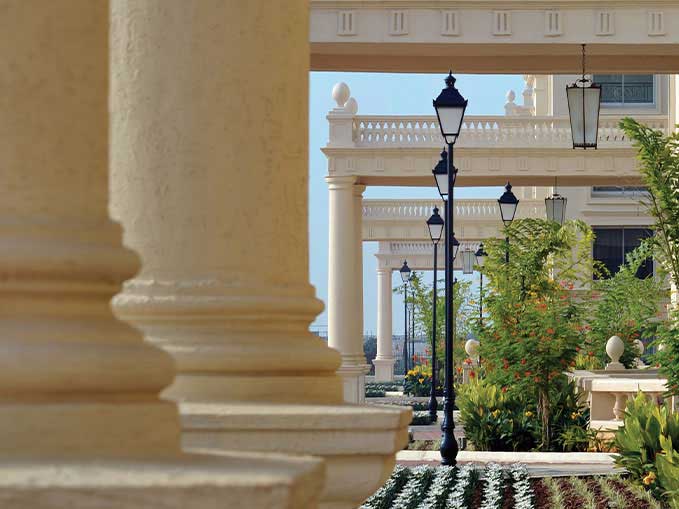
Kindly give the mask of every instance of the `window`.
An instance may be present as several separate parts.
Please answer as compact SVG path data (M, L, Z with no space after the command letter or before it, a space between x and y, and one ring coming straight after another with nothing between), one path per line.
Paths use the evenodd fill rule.
M648 192L648 189L644 186L592 186L592 197L620 197L629 198L640 197Z
M641 74L637 75L629 74L622 75L616 74L598 74L593 76L595 83L600 84L602 88L601 100L602 104L617 105L646 105L655 103L654 84L654 76L651 74Z
M594 259L602 263L612 275L619 271L619 267L624 263L626 255L640 245L641 241L645 238L652 236L652 230L645 228L600 228L594 227L593 229L595 236L593 251L593 255ZM653 260L649 258L639 269L636 275L640 278L645 278L653 274Z

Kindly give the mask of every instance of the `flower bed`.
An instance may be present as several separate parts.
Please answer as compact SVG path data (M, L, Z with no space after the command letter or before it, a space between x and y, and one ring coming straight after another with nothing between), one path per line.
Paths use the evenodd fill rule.
M484 470L474 465L465 465L461 467L440 467L420 466L413 468L397 466L388 482L362 505L361 509L548 509L628 507L636 509L662 509L661 505L642 489L630 485L618 476L529 479L525 466L517 464L505 467L490 463Z

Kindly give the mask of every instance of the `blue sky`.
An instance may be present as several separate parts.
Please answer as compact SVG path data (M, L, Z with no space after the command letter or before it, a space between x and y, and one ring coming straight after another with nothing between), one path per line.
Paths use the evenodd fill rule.
M320 150L327 143L328 129L326 113L336 105L331 97L331 90L335 83L343 81L349 85L352 97L357 100L360 114L412 115L419 114L433 114L432 100L444 86L443 76L422 74L336 73L312 72L310 78L309 138L310 198L310 278L319 298L327 303L328 213L328 191L324 178L327 173L327 160ZM467 113L473 114L504 115L505 93L512 88L520 98L525 83L520 75L459 75L456 86L469 101ZM364 330L369 333L376 331L376 254L377 246L375 242L365 242L363 246L364 256ZM367 187L364 198L437 198L436 188ZM497 198L501 192L500 188L462 188L456 191L456 198ZM393 295L393 334L403 334L403 302L399 296ZM312 326L327 326L327 315L325 310L316 320ZM398 274L394 274L393 285L398 284Z

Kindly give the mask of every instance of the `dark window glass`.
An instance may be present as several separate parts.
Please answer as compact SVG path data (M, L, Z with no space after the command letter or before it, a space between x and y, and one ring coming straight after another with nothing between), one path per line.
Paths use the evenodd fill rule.
M616 273L623 261L622 255L623 237L622 229L594 229L595 237L593 252L594 259L602 263L608 270L612 274Z
M654 104L654 82L652 74L641 74L637 75L631 74L598 74L593 76L593 80L602 87L602 91L601 100L602 104Z
M652 235L652 230L644 228L593 228L596 237L595 238L593 249L593 255L594 259L604 264L610 273L614 274L618 272L621 265L624 263L626 255L640 245L642 240ZM653 260L649 258L639 268L636 275L640 278L645 278L653 274Z

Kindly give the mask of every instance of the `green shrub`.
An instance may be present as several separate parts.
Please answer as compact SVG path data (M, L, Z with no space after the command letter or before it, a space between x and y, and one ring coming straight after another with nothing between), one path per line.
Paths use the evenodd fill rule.
M365 393L365 397L368 398L379 398L387 396L384 390L376 389L372 389L366 388Z
M627 403L623 425L616 431L614 443L619 453L615 458L616 464L625 468L634 481L646 487L658 499L667 498L672 508L679 508L679 451L676 446L679 442L679 414L672 414L666 406L657 406L654 401L650 401L640 392L635 398Z
M433 421L432 420L428 412L413 412L413 416L412 420L411 425L431 425Z
M393 381L395 382L368 382L365 384L366 390L381 390L387 392L397 392L403 390L403 382Z
M513 391L509 391L485 381L474 382L462 387L457 400L461 413L460 418L464 426L466 437L475 450L512 451L548 450L571 451L587 451L594 434L587 430L589 421L589 411L579 397L574 384L563 381L554 383L549 395L550 411L549 435L551 447L545 447L541 440L542 434L542 423L537 417L535 402L527 395Z
M427 396L431 394L432 376L432 372L431 367L427 366L418 365L408 371L404 380L404 393L413 396Z
M536 418L535 406L530 406L527 401L515 395L511 395L497 386L481 381L463 386L457 400L461 412L460 418L465 430L466 438L476 451L523 451L535 449L537 443L537 438L539 422Z

